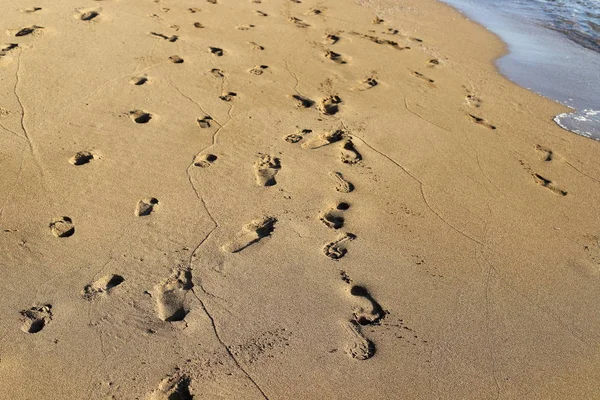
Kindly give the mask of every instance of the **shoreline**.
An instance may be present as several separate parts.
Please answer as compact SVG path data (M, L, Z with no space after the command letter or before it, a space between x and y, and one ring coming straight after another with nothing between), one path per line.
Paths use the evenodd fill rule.
M588 205L600 202L599 148L587 139L561 130L551 119L567 108L517 85L500 74L493 61L508 50L500 38L445 4L432 0L315 2L269 1L134 4L108 0L84 9L71 0L37 10L10 8L0 19L8 28L4 41L17 44L0 57L0 78L8 89L0 99L1 192L6 194L0 209L1 296L0 310L0 392L11 398L168 399L350 398L360 393L373 398L528 398L586 398L598 391L600 323L596 305L600 294L600 210Z

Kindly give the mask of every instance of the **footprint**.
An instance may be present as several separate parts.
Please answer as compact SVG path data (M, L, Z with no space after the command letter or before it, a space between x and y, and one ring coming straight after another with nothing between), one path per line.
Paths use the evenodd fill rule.
M212 4L216 4L218 3L217 0L207 0L208 3Z
M249 24L244 24L236 27L236 29L244 31L250 30L250 29L255 27L255 25Z
M434 83L435 82L434 80L429 78L417 71L411 71L411 74L416 77L423 80L429 84L429 86L430 86L434 88L436 87Z
M224 52L223 49L216 47L209 47L209 52L216 56L223 56Z
M384 22L385 21L378 16L377 16L371 21L373 25L374 24L380 24Z
M482 104L482 100L476 96L470 94L466 96L466 98L467 104L472 107L478 108L481 107Z
M22 8L21 12L28 13L33 13L42 10L42 8L40 7L31 7L33 8L23 9Z
M378 81L374 78L376 77L370 76L372 77L365 78L364 80L360 81L358 85L352 88L352 90L357 91L362 91L370 89L378 85Z
M201 12L201 9L194 7L190 8L188 8L188 12L190 13L194 13Z
M29 333L37 333L41 331L52 319L52 305L48 304L40 305L34 306L29 309L20 311L22 324L20 329L24 332Z
M428 62L428 66L430 67L434 67L440 65L440 61L437 59L430 59Z
M139 217L140 216L147 216L151 214L156 206L158 206L159 202L157 198L149 197L151 198L146 198L139 200L136 206L135 211L135 215Z
M148 82L148 78L145 76L139 76L137 77L133 77L130 79L130 83L138 86L143 85Z
M90 151L81 151L77 153L74 156L69 159L69 163L70 163L76 166L80 166L88 163L94 159L98 157L97 156L94 152Z
M353 191L354 189L354 185L345 179L341 173L337 172L330 172L329 175L334 181L335 183L335 190L342 193L349 193Z
M344 224L344 218L340 212L338 207L329 210L323 213L319 217L320 221L324 223L328 227L335 230L340 229ZM348 203L343 203L346 204Z
M88 11L80 14L79 15L79 19L85 21L90 21L94 19L100 15L98 12L94 11Z
M266 65L258 65L253 68L249 70L250 73L256 75L262 75L269 67Z
M274 186L276 183L275 177L279 171L281 167L279 158L273 157L269 155L265 154L259 154L259 158L257 160L254 164L254 170L256 182L259 186Z
M284 140L290 143L297 143L303 140L303 136L312 132L312 130L308 129L303 129L297 133L294 134L290 134L284 137Z
M198 124L200 128L204 129L212 127L211 126L211 121L213 121L212 117L208 116L206 116L201 119L197 119L197 124Z
M56 237L63 238L72 236L75 232L75 228L71 218L66 216L61 217L57 217L53 218L49 226L53 235Z
M253 50L259 50L261 51L265 49L265 47L254 42L248 42L251 46Z
M347 252L345 245L352 240L357 239L355 235L351 233L343 233L338 236L335 240L326 244L323 248L323 253L329 258L333 260L338 260L342 258Z
M340 40L340 36L338 34L330 33L331 34L326 34L324 41L325 44L333 45L335 44Z
M302 28L307 28L311 26L307 23L298 18L294 17L290 17L288 20L296 25L297 27Z
M325 57L339 64L346 64L347 62L345 58L340 54L332 51L330 50L326 50L325 55Z
M339 129L334 131L325 132L319 135L308 140L301 146L306 149L314 149L322 147L341 140L344 136L345 132Z
M543 161L548 162L552 161L553 157L553 151L548 148L545 147L540 145L536 145L535 148L539 158Z
M147 397L148 400L192 400L194 397L190 391L191 380L187 374L185 374L178 369L176 371L161 381L157 389L151 392Z
M223 78L225 77L225 73L222 69L216 68L212 68L210 72L216 78Z
M315 103L314 101L306 97L299 95L292 95L291 98L296 102L296 106L299 108L308 108L312 107Z
M172 63L179 64L183 63L184 61L184 59L183 59L177 55L173 55L169 57L169 59Z
M220 99L224 101L229 102L233 100L233 98L237 96L237 93L233 92L227 92L229 93L219 96Z
M360 161L362 157L359 152L355 148L353 143L350 139L346 139L343 143L341 147L341 162L348 164L354 164Z
M175 42L177 41L179 37L177 35L167 36L163 34L155 32L150 32L150 35L161 38L170 42Z
M217 160L217 156L213 154L205 154L203 155L197 155L195 158L194 162L194 166L196 166L202 168L206 168L211 166L213 162Z
M93 282L85 286L82 292L82 297L88 301L92 301L108 295L110 291L124 282L125 279L121 276L112 274L100 278Z
M19 30L15 33L15 36L18 37L26 36L34 33L39 30L43 29L43 27L35 25L34 25L30 27L26 27Z
M387 314L378 302L374 299L366 288L362 286L356 285L351 287L350 292L351 295L356 297L357 302L359 305L353 309L353 317L355 322L360 325L378 325L380 322Z
M256 220L243 227L242 231L238 233L235 239L228 243L222 246L222 249L227 252L234 253L238 252L268 236L274 231L274 226L277 221L274 217L266 216Z
M356 360L366 360L370 358L375 354L376 348L373 342L371 341L362 334L360 325L354 321L347 321L342 324L344 328L350 337L350 339L345 348L346 353Z
M196 22L192 25L196 28L205 28L205 27L202 23L198 22Z
M12 51L13 50L18 47L18 44L16 43L10 43L8 44L4 44L0 46L0 57L6 56L8 52Z
M254 10L254 14L258 15L259 16L264 17L268 16L268 14L259 10Z
M152 115L149 113L142 110L134 110L129 112L129 114L131 118L135 123L139 124L143 124L147 123L152 119Z
M185 304L186 297L189 291L193 287L191 271L187 268L179 267L174 269L170 277L156 285L154 289L156 300L158 316L161 320L171 322L183 320L189 311Z
M472 114L468 114L469 119L477 124L481 125L489 129L494 130L497 128L495 126L490 124L484 119L476 116Z
M532 175L536 183L550 190L555 194L562 196L565 196L569 193L566 191L561 189L555 185L552 181L547 179L536 173L532 174Z
M351 31L350 34L357 36L361 38L369 40L377 44L386 45L398 50L409 50L410 48L409 46L401 47L397 42L390 40L386 39L382 39L376 36L369 35L358 33L360 32Z
M339 106L342 102L341 98L336 95L331 95L321 100L319 104L318 108L321 113L325 115L332 115L336 114L339 110Z

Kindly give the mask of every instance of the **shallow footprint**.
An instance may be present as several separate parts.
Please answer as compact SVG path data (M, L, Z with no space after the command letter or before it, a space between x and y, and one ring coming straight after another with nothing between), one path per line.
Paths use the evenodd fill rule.
M303 135L304 135L308 134L313 132L309 129L303 129L301 130L300 130L296 133L287 135L283 138L286 142L295 144L303 140Z
M255 220L243 227L242 231L238 233L237 237L230 242L222 246L222 249L227 252L234 253L238 252L268 236L274 231L274 226L278 219L268 216L263 217L263 218Z
M349 164L354 164L360 161L362 157L359 152L355 149L353 142L348 139L344 141L341 147L341 162Z
M367 338L362 334L360 325L354 321L343 322L342 325L350 337L350 339L345 348L346 353L354 359L361 360L366 360L372 357L375 353L376 349L374 343Z
M139 200L136 206L135 213L136 216L147 216L151 214L154 210L154 209L159 203L158 199L151 197L153 198L146 198Z
M197 121L198 126L203 129L210 128L211 126L211 121L213 121L213 118L209 116L206 116L202 118L198 118Z
M66 216L61 217L57 217L53 218L49 226L53 235L60 238L68 237L72 236L75 232L75 228L71 218Z
M325 132L319 135L308 140L301 146L306 149L316 149L330 144L338 141L342 139L345 133L343 130L337 129L339 130Z
M270 68L266 65L258 65L253 68L249 70L250 73L256 75L262 75L266 69Z
M371 76L372 77L365 78L364 80L360 81L358 85L352 88L352 90L357 91L364 91L372 88L378 85L379 84L375 77Z
M140 76L138 77L133 77L130 79L130 83L138 86L143 85L148 82L148 78L145 76Z
M223 56L224 52L223 49L216 47L209 47L209 49L210 53L216 56Z
M257 160L254 165L254 170L256 182L259 186L272 186L276 185L275 177L281 168L281 164L279 158L273 157L269 155L265 154L259 154L259 158Z
M169 57L169 59L172 63L179 64L184 62L184 60L180 57L177 55L173 55Z
M122 283L123 283L125 279L119 275L110 274L100 278L93 282L85 286L82 292L82 297L88 301L92 301L105 296L108 295L110 291Z
M323 247L323 251L324 255L333 260L338 260L342 258L347 252L345 245L356 238L355 234L349 233L343 233L338 236L334 241L328 243Z
M335 183L335 187L336 191L343 193L349 193L353 191L354 189L354 185L345 179L341 173L337 172L330 172L329 175L334 181Z
M158 316L161 320L170 322L183 320L189 311L185 305L186 296L193 286L191 272L188 268L179 267L174 269L170 277L164 280L155 286L154 290L156 297Z
M190 391L191 380L188 375L183 373L178 368L174 373L163 379L158 386L158 388L150 393L147 397L148 400L190 400L194 397Z
M29 309L20 311L22 324L20 329L24 332L29 333L37 333L41 331L52 319L52 305L48 304L40 305L34 306Z
M555 194L561 196L565 196L569 193L568 192L558 187L551 181L536 173L532 174L532 175L536 183L548 189L554 193Z
M469 119L473 122L480 125L485 127L491 130L495 130L497 128L493 125L492 125L489 123L484 119L476 116L472 114L468 114Z

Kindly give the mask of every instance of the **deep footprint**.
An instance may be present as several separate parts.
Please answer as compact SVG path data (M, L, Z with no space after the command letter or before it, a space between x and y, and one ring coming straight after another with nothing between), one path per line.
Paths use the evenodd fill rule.
M354 185L345 179L341 173L337 172L330 172L329 175L334 181L335 186L335 190L342 193L349 193L353 191L354 189Z
M336 95L331 95L321 100L318 108L321 113L325 115L332 115L336 114L339 110L339 106L342 102L341 98Z
M171 322L183 320L189 311L185 304L186 297L189 291L193 287L191 271L186 268L179 267L172 271L171 276L158 284L154 288L156 300L158 316L161 320Z
M347 333L351 337L345 348L347 354L354 359L359 360L366 360L370 358L375 354L376 348L373 342L371 341L362 334L360 325L354 321L349 321L342 324Z
M532 175L536 183L548 189L554 193L555 194L561 196L565 196L569 193L568 192L558 187L551 181L536 173L532 174Z
M158 199L152 197L148 198L140 199L137 204L135 210L135 216L147 216L151 214L159 203Z
M28 333L37 333L41 331L52 319L52 305L48 304L42 305L34 306L29 309L20 311L22 324L21 329L22 331Z
M259 241L263 238L270 236L274 230L274 226L278 219L268 216L264 217L253 221L249 224L243 227L242 231L238 233L237 237L230 242L222 246L222 249L227 252L234 253L238 252Z
M257 185L262 186L273 186L277 184L275 177L281 168L281 164L279 158L273 157L269 155L265 154L259 154L259 158L257 160L254 165L254 171Z
M96 158L96 156L93 152L89 151L83 151L76 153L74 156L69 159L69 163L73 165L78 166L84 165L90 162Z
M112 274L104 276L89 284L85 286L82 292L82 297L88 301L92 301L108 295L113 289L123 283L125 279L121 276Z
M194 166L202 168L206 168L211 166L214 161L216 161L218 157L216 155L212 154L204 154L200 155L197 155L194 160Z
M129 112L129 114L131 118L135 123L139 124L143 124L147 123L152 119L152 115L149 113L142 110L134 110Z
M49 226L53 235L60 238L64 238L72 236L75 232L75 228L71 218L67 216L57 217L53 218Z
M326 244L323 248L323 254L329 258L333 260L338 260L345 256L347 252L346 245L349 242L357 238L353 233L343 233L338 236L335 240Z
M348 164L354 164L360 161L362 157L359 152L355 149L353 142L347 138L344 142L341 147L341 162Z
M480 125L485 127L491 130L495 130L497 128L493 125L492 125L489 123L484 119L476 116L472 114L468 114L469 119L473 122Z
M362 286L356 285L350 289L350 295L357 297L357 299L361 304L355 308L353 313L354 317L354 321L360 325L377 325L386 315L386 313L378 302L374 299L366 288Z

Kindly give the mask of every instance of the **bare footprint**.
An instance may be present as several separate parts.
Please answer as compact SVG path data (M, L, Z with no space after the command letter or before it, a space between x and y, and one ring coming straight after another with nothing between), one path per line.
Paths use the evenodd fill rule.
M341 162L348 164L354 164L360 161L362 157L359 152L355 148L353 143L350 139L346 139L342 144L341 149Z
M339 129L338 130L325 132L319 135L308 140L301 146L306 149L316 149L330 144L336 142L340 140L344 137L345 133L343 130Z
M342 325L350 338L345 348L347 354L354 359L359 360L366 360L372 357L375 353L376 349L374 343L367 338L362 334L360 325L354 321L346 321Z
M281 167L279 158L273 157L269 155L265 154L260 154L257 160L254 164L254 170L256 182L259 186L274 186L276 183L275 177L279 171Z
M209 167L216 161L218 157L216 155L212 154L200 154L195 157L194 162L194 166L200 167L201 168L205 168Z
M536 183L548 189L555 194L561 196L565 196L569 193L568 192L558 187L551 181L536 173L532 174L532 175Z
M169 57L169 59L172 63L176 64L180 64L184 62L184 60L180 57L177 55L173 55Z
M237 95L237 93L235 92L229 92L220 96L218 97L223 101L229 102L232 101Z
M219 57L223 56L224 52L223 49L216 47L211 47L213 46L209 47L209 52L214 55Z
M29 333L37 333L41 331L52 319L52 305L48 304L43 305L37 305L25 310L20 311L22 324L20 329L24 332Z
M338 260L342 258L347 253L346 244L352 240L357 239L355 235L351 233L343 233L338 236L334 241L328 243L323 247L323 251L324 255L333 260Z
M477 124L485 127L491 130L495 130L497 128L493 125L492 125L489 123L484 119L476 116L472 114L468 114L469 119L473 122Z
M148 81L148 80L147 76L136 76L138 77L133 77L130 79L130 83L134 85L139 86L146 84Z
M250 73L256 75L262 75L269 67L266 65L258 65L253 68L249 70Z
M344 218L338 207L334 207L320 214L319 218L321 222L330 228L336 230L341 228L344 224ZM348 203L343 203L346 204Z
M325 35L324 42L326 44L333 45L337 43L340 39L340 38L339 34L335 33L330 33Z
M474 95L470 94L466 96L466 99L467 103L470 107L479 108L480 108L482 104L482 100L478 97Z
M354 189L354 185L345 179L341 173L337 172L330 172L329 175L334 181L335 186L335 190L342 193L349 193L353 191Z
M360 83L351 89L354 91L364 91L372 88L378 85L378 82L373 75L370 77L366 78L359 82Z
M261 51L265 49L265 47L254 42L248 42L253 50L259 50Z
M227 252L234 253L238 252L268 236L274 231L274 226L277 221L274 217L266 216L256 220L243 227L242 231L238 233L232 241L222 246L222 249Z
M176 369L174 373L163 379L159 384L157 389L148 394L147 400L192 400L194 397L190 391L191 380L189 376L178 369Z
M152 118L152 114L142 110L134 110L129 112L129 114L131 118L135 123L140 124L144 124L149 122Z
M161 320L171 322L183 320L189 311L185 304L187 295L193 286L191 270L178 266L172 273L170 277L157 284L154 288L154 293L156 300L158 316Z
M205 116L205 117L197 119L197 123L199 127L203 129L210 128L211 126L211 122L213 121L212 117L208 116Z
M268 15L268 14L262 11L258 10L254 10L254 14L255 14L262 17L267 17Z
M63 238L72 236L75 232L75 228L71 218L66 216L61 217L57 217L53 218L49 226L53 235L56 237Z
M151 214L159 203L158 199L152 197L150 198L146 198L139 200L136 206L135 211L135 216L147 216Z
M378 302L374 299L366 288L362 286L356 285L351 287L350 294L356 298L355 300L358 305L353 310L354 321L360 325L377 325L387 314Z
M84 165L90 162L96 158L98 158L98 156L92 151L81 151L77 153L74 156L69 159L69 163L75 166L79 166Z
M325 55L326 58L331 60L339 64L347 64L347 60L340 54L330 50L326 50Z
M82 12L77 16L80 20L85 21L90 21L96 18L100 15L97 11L91 10L89 11Z
M123 283L125 279L119 275L110 274L102 277L89 284L85 286L82 292L82 296L85 300L90 301L96 300L102 297L106 296L116 287Z
M540 145L536 145L535 148L537 153L540 160L547 162L549 162L553 160L553 151L550 149L546 147Z
M296 25L297 27L302 28L307 28L311 26L307 23L296 17L290 17L288 20Z
M26 13L33 13L42 10L42 8L40 7L33 7L29 8L20 10L21 12Z
M417 71L411 71L412 75L418 78L423 80L431 86L431 87L435 88L437 86L433 83L435 82L434 80L429 78Z
M161 33L154 32L150 32L150 35L161 38L168 41L169 42L175 42L180 38L176 35L174 35L168 36Z
M330 95L320 101L318 108L321 113L325 115L332 115L336 114L339 110L339 106L342 102L341 98L336 95Z
M296 102L296 106L299 108L308 108L312 107L315 103L314 101L306 97L299 95L295 94L297 95L292 95L291 98Z
M35 25L31 26L22 28L16 32L14 36L18 37L27 36L32 34L37 33L42 29L44 29L43 27Z
M312 130L308 129L301 129L303 130L299 130L297 133L291 134L290 134L284 137L284 140L289 143L297 143L303 140L304 135L308 134L312 132Z

